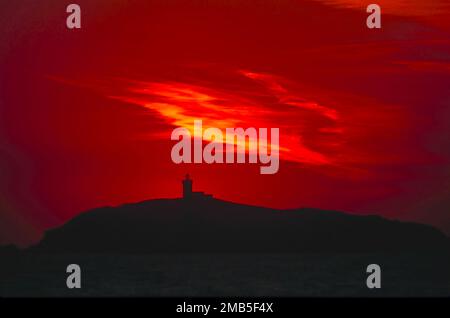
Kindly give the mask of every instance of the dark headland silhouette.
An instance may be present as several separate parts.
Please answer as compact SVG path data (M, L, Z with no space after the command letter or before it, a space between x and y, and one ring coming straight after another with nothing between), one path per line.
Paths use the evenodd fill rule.
M369 216L351 215L340 212L306 208L287 210L279 210L233 203L217 199L202 192L192 192L192 179L187 176L183 183L183 197L178 199L159 199L113 207L97 208L79 215L61 227L48 231L42 241L30 250L36 252L152 253L156 252L341 252L442 251L449 249L449 238L436 229L427 225L388 220L379 216Z

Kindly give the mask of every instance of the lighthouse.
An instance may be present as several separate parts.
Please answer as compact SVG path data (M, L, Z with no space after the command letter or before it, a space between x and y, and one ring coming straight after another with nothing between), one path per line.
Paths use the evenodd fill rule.
M190 177L189 174L186 174L185 178L182 182L183 188L183 199L188 200L200 200L209 199L213 198L213 196L204 192L197 191L193 192L193 181Z
M182 180L183 188L183 197L184 199L188 199L192 197L192 186L193 182L190 178L189 174L186 174L185 178L186 179Z

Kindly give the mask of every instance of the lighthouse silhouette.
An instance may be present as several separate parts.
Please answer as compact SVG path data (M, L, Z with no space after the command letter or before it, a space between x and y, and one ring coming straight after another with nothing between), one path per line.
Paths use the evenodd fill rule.
M192 192L193 182L190 178L189 174L186 174L185 178L186 179L182 180L183 188L183 197L184 199L188 199L192 197Z
M187 200L196 199L203 199L212 198L213 196L209 194L207 194L203 192L193 191L193 180L191 179L189 174L186 174L185 178L182 182L183 188L183 199Z

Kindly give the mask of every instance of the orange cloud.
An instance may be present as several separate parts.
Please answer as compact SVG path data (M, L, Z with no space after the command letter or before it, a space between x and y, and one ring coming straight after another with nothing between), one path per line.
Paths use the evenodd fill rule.
M331 164L334 160L323 151L317 149L326 147L326 143L316 146L306 146L305 142L306 136L315 133L330 139L338 138L342 131L337 125L338 115L336 110L324 106L314 101L308 100L289 90L281 83L283 79L267 74L244 71L240 71L235 75L244 77L260 85L250 93L240 90L235 91L204 85L197 85L184 82L147 82L125 81L126 88L122 94L109 94L108 97L125 102L141 106L152 111L157 114L172 126L188 128L192 133L194 120L199 119L203 120L203 127L215 127L221 129L242 127L269 128L280 128L280 159L301 163L317 165ZM169 138L170 132L165 131L153 135L162 138Z

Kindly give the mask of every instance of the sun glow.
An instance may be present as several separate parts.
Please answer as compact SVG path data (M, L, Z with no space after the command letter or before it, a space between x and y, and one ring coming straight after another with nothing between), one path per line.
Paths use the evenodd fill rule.
M202 120L204 127L214 127L224 130L228 127L244 128L249 127L278 127L280 131L279 155L281 159L295 162L319 165L332 163L332 159L312 145L306 145L305 136L313 131L317 134L325 136L329 139L336 139L342 133L342 129L338 127L339 116L337 110L321 105L317 102L308 100L285 88L277 77L267 74L244 71L240 71L236 74L253 82L256 91L250 93L190 84L183 82L142 82L128 81L126 90L120 95L109 95L108 97L129 103L139 105L156 113L172 126L185 128L194 135L194 120ZM170 136L169 132L161 132L158 136ZM248 145L243 147L248 151Z

